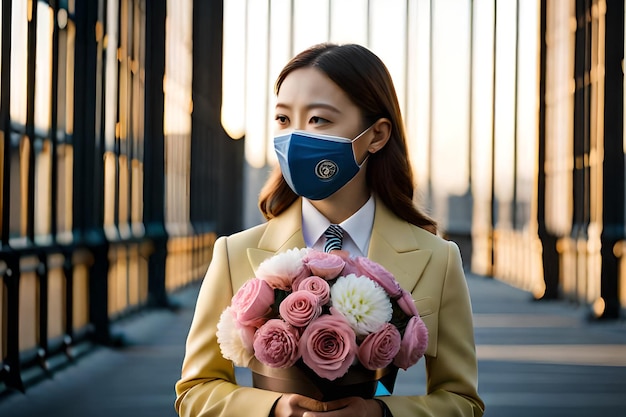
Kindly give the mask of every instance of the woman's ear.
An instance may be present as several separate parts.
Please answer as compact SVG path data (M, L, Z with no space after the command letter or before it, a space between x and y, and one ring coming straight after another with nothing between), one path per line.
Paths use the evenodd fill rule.
M373 124L372 129L374 136L368 147L368 153L376 153L385 146L389 139L391 134L392 125L389 119L385 118L380 118Z

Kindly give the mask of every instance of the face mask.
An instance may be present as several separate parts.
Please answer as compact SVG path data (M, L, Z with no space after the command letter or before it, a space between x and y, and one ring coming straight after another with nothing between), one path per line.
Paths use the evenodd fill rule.
M351 144L366 132L369 128L352 140L341 137L312 133L304 131L294 131L289 134L274 137L274 146L283 176L290 187L296 194L312 200L319 200L324 199L336 192L351 180L359 171L362 165L358 164Z

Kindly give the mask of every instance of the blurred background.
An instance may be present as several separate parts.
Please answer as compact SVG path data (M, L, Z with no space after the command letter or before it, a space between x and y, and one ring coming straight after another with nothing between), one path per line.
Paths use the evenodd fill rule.
M459 242L467 272L503 282L531 294L535 300L563 300L585 309L597 321L620 319L626 311L626 243L624 107L625 0L1 0L0 27L0 390L23 389L32 375L49 373L56 363L71 359L85 342L115 346L114 323L151 308L172 307L172 296L203 278L216 237L263 222L256 205L259 190L276 162L272 147L273 81L289 58L312 44L327 41L364 44L382 58L393 76L408 131L410 151L416 178L416 202L439 222L443 236Z

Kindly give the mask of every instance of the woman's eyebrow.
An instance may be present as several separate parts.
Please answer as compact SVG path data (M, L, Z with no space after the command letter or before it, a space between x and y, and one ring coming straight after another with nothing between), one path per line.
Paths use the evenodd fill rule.
M339 114L342 112L338 108L330 104L322 102L314 102L305 106L306 110L319 109L325 109ZM289 110L293 107L287 104L278 102L275 107L278 109L280 108Z

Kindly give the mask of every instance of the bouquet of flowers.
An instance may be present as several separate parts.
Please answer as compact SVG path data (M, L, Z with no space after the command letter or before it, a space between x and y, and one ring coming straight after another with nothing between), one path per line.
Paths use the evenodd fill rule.
M312 391L297 388L302 379L311 379L306 383L317 389L316 395L327 399L323 385L335 391L336 385L375 383L391 368L406 369L418 362L425 352L428 342L427 330L419 315L410 293L402 289L391 273L379 264L365 257L351 257L344 251L323 252L311 249L298 249L294 248L265 260L259 267L254 278L249 279L234 295L229 306L223 311L217 326L217 339L223 356L233 362L235 366L250 367L253 372L254 385L275 391L292 392L313 396ZM342 390L334 396L362 395L358 392ZM366 380L350 377L364 372ZM361 396L370 397L375 394L370 390ZM255 379L256 372L264 376Z

